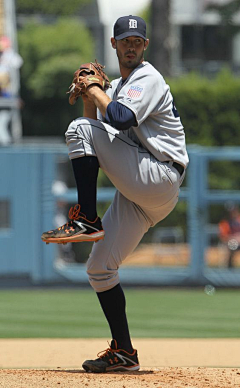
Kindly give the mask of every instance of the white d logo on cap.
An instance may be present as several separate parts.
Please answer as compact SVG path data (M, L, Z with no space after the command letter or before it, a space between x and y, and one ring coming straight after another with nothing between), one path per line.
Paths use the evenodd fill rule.
M129 28L137 28L137 20L133 19L129 19Z

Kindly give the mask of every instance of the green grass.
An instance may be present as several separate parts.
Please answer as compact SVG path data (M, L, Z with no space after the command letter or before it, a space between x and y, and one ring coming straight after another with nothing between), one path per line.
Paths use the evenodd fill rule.
M184 338L235 338L240 337L240 292L236 290L218 290L211 296L205 294L203 290L195 290L175 289L171 290L161 289L145 289L131 290L125 290L129 323L131 334L134 337ZM91 338L110 337L110 332L95 294L93 290L68 290L64 289L56 290L22 290L0 291L0 338Z

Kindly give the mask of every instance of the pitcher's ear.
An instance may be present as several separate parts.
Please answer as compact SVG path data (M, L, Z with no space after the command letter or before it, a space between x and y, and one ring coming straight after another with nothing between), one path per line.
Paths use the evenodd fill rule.
M116 42L115 38L112 37L111 39L111 43L113 48L116 49Z
M144 43L144 50L146 50L149 44L149 39L147 39Z

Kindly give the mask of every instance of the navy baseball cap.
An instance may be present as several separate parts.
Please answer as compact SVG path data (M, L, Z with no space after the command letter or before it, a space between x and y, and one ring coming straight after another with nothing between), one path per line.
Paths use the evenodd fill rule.
M146 24L144 20L141 17L129 15L130 16L125 16L121 17L115 22L113 31L115 40L119 40L131 36L138 36L146 40Z

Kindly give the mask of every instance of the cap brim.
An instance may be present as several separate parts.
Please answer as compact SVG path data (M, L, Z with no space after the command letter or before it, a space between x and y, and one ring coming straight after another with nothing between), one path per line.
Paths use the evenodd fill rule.
M148 39L141 34L137 32L133 31L129 31L114 37L116 40L120 40L126 38L130 36L138 36L142 38L146 41Z

